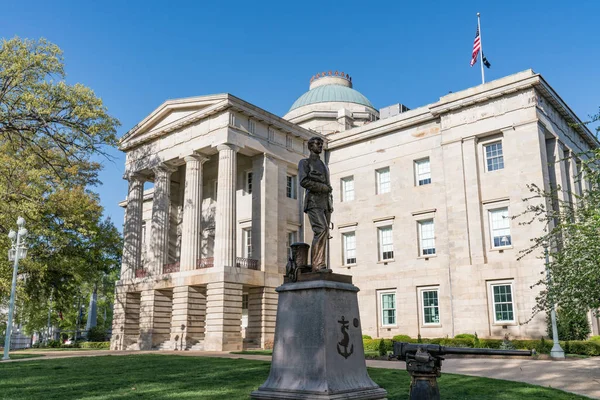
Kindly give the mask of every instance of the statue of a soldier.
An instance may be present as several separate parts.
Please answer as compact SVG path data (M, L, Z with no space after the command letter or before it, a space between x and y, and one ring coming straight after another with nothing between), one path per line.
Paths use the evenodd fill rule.
M304 202L304 211L308 216L314 235L311 249L312 271L328 270L326 256L327 242L329 238L329 230L331 218L331 213L333 212L332 199L332 188L330 183L329 172L328 168L320 158L320 155L323 149L323 140L319 137L313 137L308 142L308 148L310 152L309 158L303 159L299 162L298 169L300 184L306 191Z

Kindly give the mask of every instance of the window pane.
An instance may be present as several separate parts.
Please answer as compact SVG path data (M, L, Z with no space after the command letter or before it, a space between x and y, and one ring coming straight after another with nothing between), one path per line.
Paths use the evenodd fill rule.
M387 293L381 295L382 320L383 325L392 325L396 323L395 304L395 293Z
M350 232L342 234L343 240L343 264L356 264L356 239L355 232Z
M422 291L424 323L427 324L438 324L440 321L439 315L438 292L437 290L433 290L429 291Z
M494 312L496 321L514 321L514 316L512 298L512 289L511 285L494 285L493 288Z
M390 172L389 167L388 167L381 169L377 170L377 176L378 188L377 193L380 194L387 193L391 191L390 176Z
M490 222L493 247L511 246L512 242L510 230L510 218L508 212L508 208L507 207L494 210L490 210Z
M435 243L434 220L428 220L426 221L420 221L419 224L420 237L421 255L430 255L435 254Z
M504 167L503 155L502 142L485 145L485 149L487 168L488 171L492 171L505 168Z
M383 227L379 228L379 232L380 260L388 260L393 258L393 242L392 227Z
M430 159L424 159L415 162L416 166L416 180L418 186L429 184L431 183L430 163Z
M342 201L350 201L354 200L354 181L353 177L347 177L342 179Z

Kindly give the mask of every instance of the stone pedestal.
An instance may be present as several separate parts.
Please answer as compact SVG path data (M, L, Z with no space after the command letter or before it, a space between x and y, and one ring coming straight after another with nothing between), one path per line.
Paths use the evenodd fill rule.
M267 381L257 390L250 395L254 399L312 399L335 400L350 399L361 400L366 399L377 400L386 398L387 392L370 379L367 373L362 340L362 335L357 296L358 288L352 284L350 276L327 273L300 274L297 282L285 283L276 289L279 293L274 348L271 369Z

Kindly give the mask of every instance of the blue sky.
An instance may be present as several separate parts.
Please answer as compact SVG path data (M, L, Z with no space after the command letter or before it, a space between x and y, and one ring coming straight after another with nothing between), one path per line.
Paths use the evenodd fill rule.
M63 48L69 83L80 82L90 87L103 99L111 114L121 121L120 136L167 99L228 92L281 116L299 96L307 90L310 77L318 71L337 70L347 72L353 77L354 87L368 97L377 108L400 102L412 108L436 101L441 95L480 84L480 66L468 67L476 26L476 13L481 12L483 48L493 67L485 72L488 81L530 68L542 74L582 120L597 112L600 104L600 37L596 28L600 10L600 2L596 0L562 1L410 1L377 2L351 1L252 1L172 1L96 1L5 1L0 14L0 37L46 38ZM105 167L100 177L104 185L97 187L105 212L120 228L124 214L116 204L126 196L126 182L121 179L124 168L124 156L114 149L115 161L103 161Z

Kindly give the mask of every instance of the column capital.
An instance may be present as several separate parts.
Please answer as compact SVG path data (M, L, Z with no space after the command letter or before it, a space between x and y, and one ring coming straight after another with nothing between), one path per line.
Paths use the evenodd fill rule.
M205 156L198 153L194 153L184 156L183 158L186 163L190 162L199 161L200 163L204 163L208 161L210 158Z
M177 168L172 166L165 163L161 163L152 168L152 170L156 175L161 174L169 174L169 175L177 170Z
M224 143L216 146L219 152L225 150L231 150L237 152L240 150L240 147L236 145L229 143Z
M123 176L123 179L131 182L132 181L139 181L144 182L148 179L144 175L138 172L125 172Z

